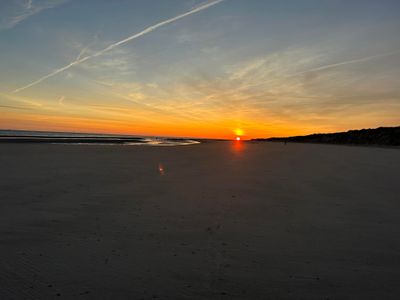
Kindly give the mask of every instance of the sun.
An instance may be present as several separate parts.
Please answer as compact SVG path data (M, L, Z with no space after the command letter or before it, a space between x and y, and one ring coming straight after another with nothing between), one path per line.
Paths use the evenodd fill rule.
M244 135L244 131L242 129L238 128L234 130L234 132L236 135L237 136L243 136Z
M237 141L241 141L243 136L245 135L244 131L242 129L238 128L234 129L233 131L235 135L235 138L233 138Z

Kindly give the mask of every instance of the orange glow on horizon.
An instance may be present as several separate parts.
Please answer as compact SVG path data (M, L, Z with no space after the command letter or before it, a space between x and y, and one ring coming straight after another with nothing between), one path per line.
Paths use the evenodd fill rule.
M126 118L122 118L117 114L110 113L110 118L106 119L108 115L92 117L94 116L87 117L82 115L68 115L64 116L56 114L52 115L52 111L46 112L16 112L9 110L4 110L0 119L0 129L31 130L65 132L98 133L109 134L121 134L145 136L153 136L176 137L221 139L232 140L236 141L240 137L240 141L249 140L253 138L260 138L279 136L283 136L304 135L313 133L343 131L347 129L343 127L321 127L300 123L288 123L277 126L270 123L265 124L260 120L242 119L241 122L246 123L246 132L240 128L232 129L238 121L226 120L221 118L211 122L207 122L180 120L173 118L160 118L133 120ZM352 127L357 128L365 127L368 125L363 124Z

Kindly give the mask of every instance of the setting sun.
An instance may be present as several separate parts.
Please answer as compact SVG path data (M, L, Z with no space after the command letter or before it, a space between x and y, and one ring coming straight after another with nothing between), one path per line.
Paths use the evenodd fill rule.
M238 128L234 130L234 132L236 135L237 136L243 136L244 135L244 131L242 129Z
M240 141L241 139L238 135L236 138L236 141Z

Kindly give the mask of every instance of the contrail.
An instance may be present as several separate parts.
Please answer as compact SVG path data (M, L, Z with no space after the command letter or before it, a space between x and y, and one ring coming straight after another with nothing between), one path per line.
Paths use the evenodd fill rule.
M105 53L110 51L115 48L129 42L153 31L161 27L174 22L185 17L196 13L206 9L219 3L225 0L217 0L202 5L187 12L148 27L142 31L126 38L120 41L116 42L101 50L91 55L83 57L78 56L78 58L69 64L54 71L44 76L29 84L19 88L15 89L12 93L17 93L33 86L40 83L45 80L62 72L69 69L74 66L82 63L88 60L99 56Z
M357 59L345 61L337 63L325 65L320 67L313 68L308 70L296 73L289 76L289 77L296 76L308 73L310 72L319 71L344 65L352 64L357 63L363 62L383 57L385 57L398 54L400 53L400 49L396 51L374 55L373 56L365 57Z
M85 47L81 50L76 59L76 61L80 60L85 53L89 48L88 46L86 47Z
M98 33L97 32L94 36L94 37L90 43L84 47L83 48L80 52L75 60L80 60L90 47L97 41L98 37Z

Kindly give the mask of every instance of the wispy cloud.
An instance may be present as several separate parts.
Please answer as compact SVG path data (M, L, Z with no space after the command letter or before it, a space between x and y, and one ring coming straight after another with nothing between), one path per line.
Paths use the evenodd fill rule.
M290 76L295 76L304 74L312 72L320 71L324 70L338 67L351 64L366 62L372 60L381 58L398 54L400 53L400 50L396 50L398 51L393 51L391 52L374 55L372 56L364 57L356 59L344 61L336 63L324 65L319 67L313 68L293 74Z
M65 96L61 96L58 100L58 104L60 105L64 105L63 101L65 100Z
M0 105L0 108L12 109L25 110L29 110L29 108L25 107L14 106L6 105Z
M129 80L130 76L134 75L136 72L136 54L123 48L117 48L112 51L104 54L101 60L90 60L83 63L79 66L90 78L95 78L101 81L120 81ZM87 49L85 53L89 56L96 52L89 49Z
M89 52L90 48L91 47L97 42L99 34L99 32L97 32L94 36L91 42L90 42L85 46L80 46L81 49L76 59L74 60L80 60L83 56L85 53Z
M193 119L197 118L203 122L232 121L239 120L249 125L242 125L245 129L253 126L252 131L264 126L267 133L272 127L293 128L302 128L296 133L320 130L332 130L332 120L340 120L349 127L363 126L377 115L387 111L399 102L399 90L390 83L394 80L392 75L382 71L369 71L367 63L356 68L351 68L343 72L340 68L334 69L333 64L337 67L347 64L366 62L381 57L385 57L394 52L365 57L354 60L338 60L342 63L332 64L323 64L328 58L324 49L314 48L300 48L280 51L233 64L215 72L203 73L189 73L183 77L162 76L157 89L153 91L143 86L141 92L141 97L145 97L146 103L166 112L183 112ZM314 76L293 76L293 74L317 69L326 71ZM385 88L377 88L383 84ZM375 65L380 63L373 61Z
M7 0L3 0L6 2L2 4L3 10L0 14L0 30L9 29L14 27L28 18L41 12L44 10L56 7L68 1L69 0L35 0L20 1L12 0L14 1Z
M83 57L78 56L78 58L69 64L54 71L24 86L14 90L13 93L19 92L40 83L45 80L69 69L74 66L78 65L88 60L99 56L131 41L147 34L159 28L179 20L190 15L197 13L217 4L225 0L216 0L199 6L187 12L148 27L140 32L130 36L124 39L114 43L103 49L94 53L94 54Z
M44 105L37 100L33 100L29 98L23 97L16 95L1 93L0 94L0 104L3 105L11 105L13 106L16 102L21 104L21 105L25 107L36 108L41 107Z

